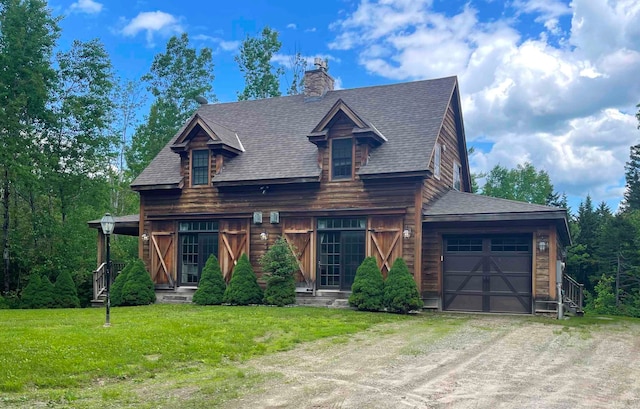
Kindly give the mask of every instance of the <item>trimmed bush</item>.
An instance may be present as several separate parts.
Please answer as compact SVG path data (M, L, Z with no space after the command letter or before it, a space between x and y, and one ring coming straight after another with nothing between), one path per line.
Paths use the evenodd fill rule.
M154 288L154 284L151 279L142 261L138 259L131 263L131 268L128 273L122 289L122 305L135 306L152 304L156 299Z
M218 260L215 255L211 255L208 259L203 269L199 283L198 288L193 296L193 302L199 305L218 305L222 303L225 290L226 290L226 284L221 272Z
M281 306L287 305L295 303L296 298L295 289L295 280L293 275L299 268L297 260L289 245L283 237L279 237L271 248L261 257L260 262L262 268L267 278L267 287L265 291L264 300L266 304Z
M232 277L224 293L223 302L234 305L239 305L260 304L263 299L263 291L257 282L257 279L252 268L247 255L243 253L233 270Z
M55 283L55 301L58 308L76 308L80 307L80 302L77 293L76 287L71 275L68 271L62 271L58 276Z
M7 309L9 308L9 304L0 294L0 309Z
M264 300L266 304L279 306L280 307L287 305L294 304L296 300L295 287L295 281L293 277L288 278L277 276L271 276L267 282L267 287L265 291Z
M23 291L21 299L21 308L35 309L38 308L50 308L55 306L54 291L53 285L47 276L41 277L37 274L33 274L30 279L28 284Z
M124 268L116 278L113 284L111 285L110 290L111 306L119 306L123 305L122 290L126 281L127 281L128 274L132 267L134 263L127 263Z
M349 304L359 310L370 311L379 311L383 309L383 304L384 282L381 272L378 268L376 261L374 257L367 257L357 269L352 288L352 293L349 298Z
M387 278L384 284L384 293L383 302L388 312L405 314L412 310L416 310L422 307L423 303L414 280L405 262L402 258L397 258L394 262L392 267L388 274Z

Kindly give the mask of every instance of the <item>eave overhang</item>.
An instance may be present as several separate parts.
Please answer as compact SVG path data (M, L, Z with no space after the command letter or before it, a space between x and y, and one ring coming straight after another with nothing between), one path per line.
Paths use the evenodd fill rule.
M430 215L423 215L422 223L463 223L480 222L484 223L499 222L548 221L555 224L558 231L564 243L571 246L571 239L566 215L566 211L562 210L557 211L523 212L507 212L485 213L446 214Z

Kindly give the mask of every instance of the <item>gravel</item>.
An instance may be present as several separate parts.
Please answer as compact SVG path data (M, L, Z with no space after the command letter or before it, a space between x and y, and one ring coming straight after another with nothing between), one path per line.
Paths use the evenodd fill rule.
M347 338L327 339L301 346L294 350L258 358L247 363L247 370L272 375L267 382L250 393L226 404L227 408L543 408L640 408L640 321L611 322L602 320L602 325L568 326L529 317L444 315L428 316L400 323L377 326L371 330Z

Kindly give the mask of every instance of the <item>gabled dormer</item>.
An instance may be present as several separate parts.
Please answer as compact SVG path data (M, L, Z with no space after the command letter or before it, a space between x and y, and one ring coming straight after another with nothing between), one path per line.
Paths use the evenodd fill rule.
M340 98L308 135L309 141L317 146L320 150L323 169L328 169L327 179L333 181L340 180L353 179L358 169L366 163L370 150L379 146L387 140L381 132L367 119L361 115Z
M175 141L170 147L173 152L180 154L181 160L181 167L184 179L185 185L191 187L210 186L212 178L222 169L225 158L232 158L244 152L244 148L236 132L218 123L199 114L195 114Z

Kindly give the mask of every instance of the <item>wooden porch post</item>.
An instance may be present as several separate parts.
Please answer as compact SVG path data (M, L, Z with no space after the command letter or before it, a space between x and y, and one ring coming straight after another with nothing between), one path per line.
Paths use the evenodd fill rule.
M105 237L100 227L97 230L98 235L97 238L97 267L101 267L99 266L105 261L104 259Z

